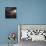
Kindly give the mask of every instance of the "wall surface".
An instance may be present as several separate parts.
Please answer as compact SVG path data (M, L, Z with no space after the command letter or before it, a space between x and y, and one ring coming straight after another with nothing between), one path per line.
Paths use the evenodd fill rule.
M8 43L8 39L7 39L9 32L16 32L16 35L18 31L17 26L19 24L46 24L46 0L0 0L0 44L7 44ZM9 6L13 7L12 6L17 8L17 18L15 19L6 19L5 16L5 7L9 7ZM16 42L17 42L17 41L16 40Z

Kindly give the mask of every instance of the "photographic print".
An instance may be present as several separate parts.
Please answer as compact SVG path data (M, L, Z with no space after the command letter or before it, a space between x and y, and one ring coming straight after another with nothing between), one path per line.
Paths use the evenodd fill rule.
M16 18L16 7L5 7L5 18Z
M31 24L33 25L29 24L22 24L18 25L18 36L20 44L20 46L29 46L33 45L34 46L35 43L36 45L35 46L38 44L38 46L41 45L43 45L43 43L46 43L46 25L37 25ZM40 45L40 43L41 43L41 44ZM45 46L46 46L46 45L45 44Z
M25 40L38 41L46 41L46 25L21 25L20 28L21 29L20 32L20 40L24 40L25 38Z

